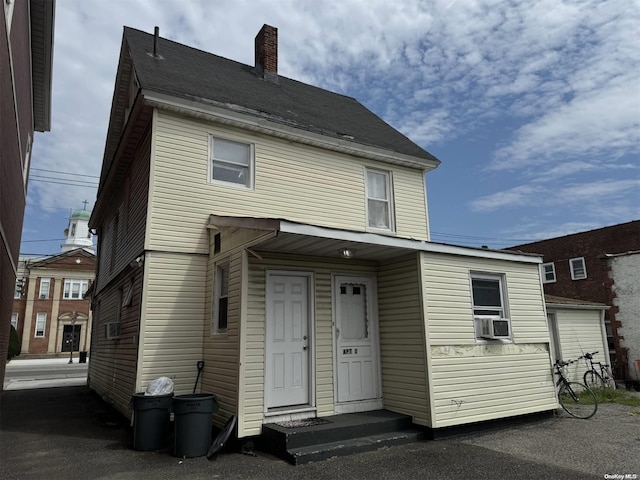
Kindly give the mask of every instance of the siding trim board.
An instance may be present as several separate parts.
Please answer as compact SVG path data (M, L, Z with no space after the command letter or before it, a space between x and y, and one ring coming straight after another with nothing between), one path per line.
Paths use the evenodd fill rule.
M348 141L344 139L335 139L322 135L269 121L263 118L257 120L254 116L232 111L226 108L201 103L161 93L143 89L142 93L145 98L145 103L151 106L196 119L219 123L226 125L312 146L393 164L419 169L424 173L436 168L440 162L385 150L375 147Z

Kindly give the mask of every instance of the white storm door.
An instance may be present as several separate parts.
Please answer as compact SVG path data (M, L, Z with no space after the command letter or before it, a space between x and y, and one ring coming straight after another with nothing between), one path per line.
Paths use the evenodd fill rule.
M337 399L338 403L355 401L370 400L379 398L379 388L377 327L375 307L377 302L374 297L374 291L371 279L354 277L336 277L334 285L334 295L336 322L336 349Z
M308 276L300 276L268 274L267 279L266 306L267 310L266 321L266 358L265 373L266 407L271 408L309 404L309 356L310 352L309 331L309 292L308 288L309 280Z

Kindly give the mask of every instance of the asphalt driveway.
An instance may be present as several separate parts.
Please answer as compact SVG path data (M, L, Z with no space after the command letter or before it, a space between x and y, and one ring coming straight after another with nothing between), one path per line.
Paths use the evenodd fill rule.
M497 430L443 440L421 442L294 467L280 460L258 452L254 456L226 451L210 461L203 457L182 460L171 455L169 451L141 452L132 450L128 424L85 386L8 391L0 395L0 479L7 479L191 479L340 479L428 479L453 478L494 479L505 478L528 479L583 479L588 478L633 480L633 474L640 480L640 408L617 405L601 405L597 415L589 420L577 420L561 416Z

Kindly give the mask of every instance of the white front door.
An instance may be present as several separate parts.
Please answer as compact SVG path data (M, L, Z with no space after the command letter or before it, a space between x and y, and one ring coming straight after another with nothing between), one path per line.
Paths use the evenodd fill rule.
M337 396L337 403L374 400L380 397L377 318L375 291L373 280L368 277L352 277L336 276L334 280L334 295L335 317Z
M309 405L309 357L311 344L309 340L309 276L304 276L277 274L270 273L267 277L266 306L266 350L265 383L266 404L267 408L302 405Z

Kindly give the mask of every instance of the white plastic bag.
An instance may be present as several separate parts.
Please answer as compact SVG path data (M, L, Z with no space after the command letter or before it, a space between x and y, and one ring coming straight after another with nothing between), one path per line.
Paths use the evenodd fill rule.
M150 382L144 394L149 396L162 395L167 395L173 393L174 389L174 384L172 380L166 376L162 376Z

